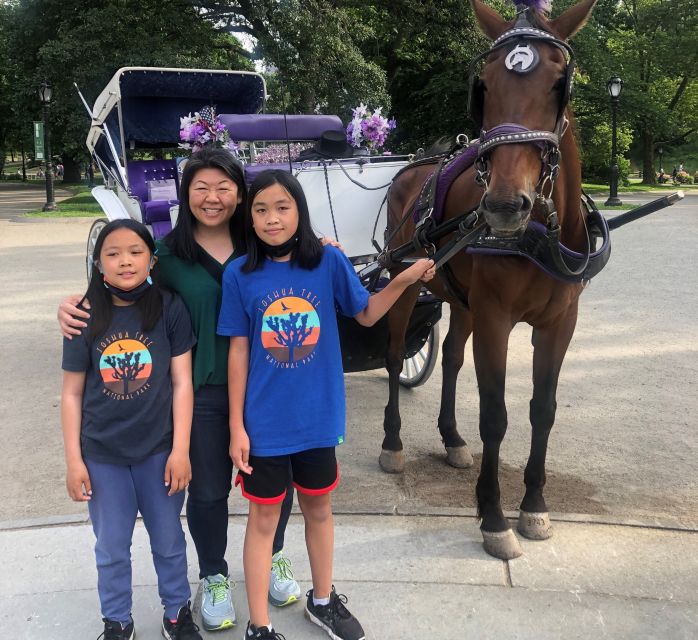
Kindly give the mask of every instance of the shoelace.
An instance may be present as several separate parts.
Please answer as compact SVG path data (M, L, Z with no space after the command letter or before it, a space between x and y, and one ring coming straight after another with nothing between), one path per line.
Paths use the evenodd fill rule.
M348 602L348 598L343 594L335 594L335 598L332 598L330 604L334 612L341 617L347 619L352 617L352 615L349 611L344 605Z
M187 608L185 611L181 612L179 616L177 621L177 625L180 630L191 630L197 632L199 631L199 628L193 620L191 609Z
M281 556L272 562L272 569L278 578L284 580L293 580L293 574L291 569L291 565L289 560L283 556Z
M109 623L109 626L105 628L105 630L96 640L111 640L119 639L123 638L123 629L119 623ZM102 619L106 623L106 619Z
M210 582L205 588L212 596L212 600L214 605L218 602L222 601L227 598L227 595L231 588L229 580L227 577L224 581L218 582Z

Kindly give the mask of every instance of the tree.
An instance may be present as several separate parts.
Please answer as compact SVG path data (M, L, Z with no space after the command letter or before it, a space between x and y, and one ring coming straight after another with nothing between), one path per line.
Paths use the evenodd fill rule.
M610 75L618 74L624 79L624 87L619 107L619 121L628 123L633 130L636 148L642 164L643 182L651 184L655 183L654 155L660 143L679 142L698 129L698 105L696 88L698 75L698 17L694 0L624 0L618 3L613 0L600 0L589 24L575 39L575 48L584 70L575 102L584 150L600 121L606 119L609 107L605 84Z
M276 334L275 340L280 346L284 346L288 348L288 362L294 362L294 350L298 347L302 346L307 338L311 335L313 329L307 327L308 314L295 313L291 312L288 319L284 318L273 317L267 318L266 323Z
M367 32L367 26L345 7L354 3L332 2L325 0L217 0L189 1L200 10L202 16L211 21L219 30L247 36L255 46L249 57L263 62L270 72L268 78L271 98L267 109L275 111L336 113L347 118L351 109L361 101L389 107L390 101L386 88L385 73L380 66L364 57L358 45Z
M11 81L14 74L10 62L9 35L12 29L13 7L8 4L0 3L0 59L6 62L0 66L0 175L3 172L7 150L6 144L11 130L11 124L14 118L14 114L12 110L11 89Z
M113 370L112 377L115 380L123 380L123 396L128 395L129 391L129 382L137 379L138 375L146 366L139 364L141 355L140 353L136 354L134 358L134 352L126 352L120 357L115 355L104 357L105 362L111 366Z
M72 0L21 0L16 9L8 46L18 71L13 87L15 112L39 115L36 88L41 81L48 80L54 88L50 117L53 152L61 157L65 168L65 183L80 180L80 166L86 159L85 139L89 128L89 119L72 83L77 82L89 102L95 98L116 70L123 66L147 66L225 68L250 68L251 62L242 55L239 43L231 36L217 32L189 3L178 1L164 3L153 0L98 0L88 3Z
M363 54L385 68L392 105L391 113L398 122L395 141L403 152L413 151L419 146L426 146L442 136L471 132L472 126L467 109L468 95L468 70L470 61L489 46L489 42L476 26L468 0L446 0L437 3L415 0L377 1L365 3L371 8L366 8L363 3L353 3L361 7L354 10L356 16L362 16L370 29L362 44ZM513 13L514 7L509 5L509 14Z

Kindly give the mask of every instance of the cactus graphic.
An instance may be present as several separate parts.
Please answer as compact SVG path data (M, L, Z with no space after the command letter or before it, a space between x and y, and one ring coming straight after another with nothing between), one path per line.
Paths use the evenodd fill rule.
M112 378L115 380L123 380L123 395L128 395L129 382L135 380L140 372L146 367L140 364L139 365L141 354L137 353L134 358L134 352L127 352L120 356L111 355L104 358L104 361L113 368Z
M287 347L289 351L289 362L294 362L294 351L296 347L302 346L305 341L312 333L312 328L307 327L308 314L292 313L289 314L288 319L275 317L266 318L266 322L269 328L273 330L276 334L275 340L279 345Z

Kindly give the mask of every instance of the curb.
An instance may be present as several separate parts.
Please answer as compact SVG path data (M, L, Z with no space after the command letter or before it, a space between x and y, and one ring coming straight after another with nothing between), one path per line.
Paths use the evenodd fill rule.
M574 513L550 513L550 520L555 522L601 526L615 526L661 530L689 533L698 533L698 523L686 522L679 519L667 517L644 518L624 517L614 517L610 515L580 514ZM391 516L410 517L450 517L477 520L476 508L413 508L396 506L391 509L380 508L372 509L361 508L335 510L332 515L340 516L387 517ZM85 525L89 523L89 517L87 513L0 521L0 532ZM247 511L244 507L229 509L229 519L247 517ZM504 511L506 519L517 521L519 513L515 511ZM291 515L301 515L300 509L295 505Z

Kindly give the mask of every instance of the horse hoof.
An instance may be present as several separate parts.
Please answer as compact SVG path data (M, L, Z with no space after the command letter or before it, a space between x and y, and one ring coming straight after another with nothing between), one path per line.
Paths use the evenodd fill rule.
M403 451L395 451L383 449L379 457L379 465L384 472L393 474L402 473L405 467L405 457Z
M553 535L552 527L548 512L530 512L520 511L517 527L518 532L525 537L532 540L545 540L549 538Z
M468 468L472 466L474 462L473 458L465 444L461 446L453 447L446 447L446 461L450 466L461 469Z
M519 543L511 528L501 532L495 532L481 531L483 538L483 545L486 552L492 556L502 560L510 560L521 556L523 552Z

